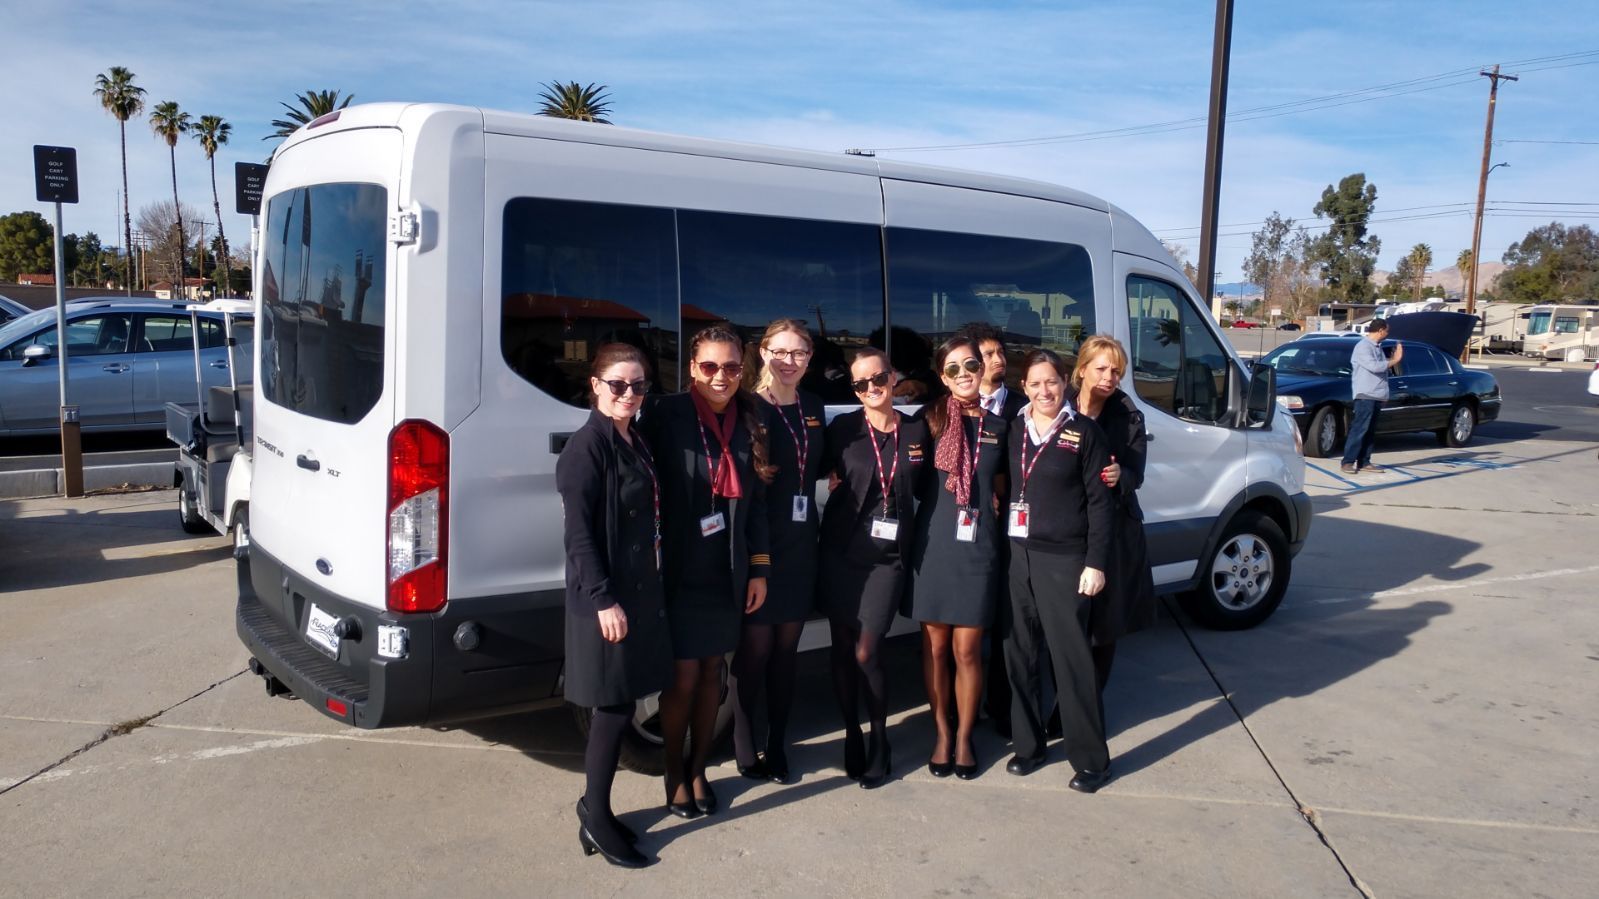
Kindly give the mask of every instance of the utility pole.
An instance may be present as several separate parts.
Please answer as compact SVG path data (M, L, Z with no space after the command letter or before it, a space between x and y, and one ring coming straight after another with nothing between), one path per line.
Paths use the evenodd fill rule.
M1207 304L1214 303L1215 277L1216 236L1219 214L1219 196L1222 167L1222 156L1228 85L1233 5L1233 0L1217 0L1213 48L1210 101L1208 115L1208 125L1197 286Z
M1501 80L1518 81L1518 76L1500 74L1500 67L1496 64L1491 71L1480 71L1481 76L1490 78L1491 84L1488 102L1478 195L1477 199L1472 249L1472 262L1467 291L1466 314L1475 314L1475 304L1477 291L1482 223L1484 211L1486 186L1489 173L1492 138L1498 84Z

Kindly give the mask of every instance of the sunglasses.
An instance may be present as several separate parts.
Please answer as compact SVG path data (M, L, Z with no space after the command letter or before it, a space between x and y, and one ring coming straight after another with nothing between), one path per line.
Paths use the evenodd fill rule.
M890 372L883 371L867 378L857 379L850 382L853 391L857 394L865 394L870 387L885 387L889 379Z
M729 378L736 379L740 377L744 368L743 364L738 362L732 362L719 365L711 360L694 363L702 376L708 379L715 377L719 370Z
M952 362L945 365L943 369L944 376L948 378L956 378L964 367L965 372L976 373L982 370L983 366L982 361L976 358L968 358L962 363L956 363Z
M611 380L595 379L608 386L613 397L623 397L630 388L636 396L645 396L651 388L651 382L643 379L630 382L618 379Z

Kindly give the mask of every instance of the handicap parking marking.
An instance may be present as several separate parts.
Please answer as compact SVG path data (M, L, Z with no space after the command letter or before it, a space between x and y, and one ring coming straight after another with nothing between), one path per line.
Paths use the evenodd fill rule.
M1408 463L1385 463L1381 472L1361 472L1367 478L1379 478L1375 480L1355 480L1337 470L1326 468L1307 461L1306 467L1325 475L1344 486L1324 485L1345 493L1361 492L1389 488L1476 472L1499 471L1520 467L1518 462L1499 462L1463 455L1437 459L1429 459ZM1401 475L1397 478L1386 476L1393 474Z

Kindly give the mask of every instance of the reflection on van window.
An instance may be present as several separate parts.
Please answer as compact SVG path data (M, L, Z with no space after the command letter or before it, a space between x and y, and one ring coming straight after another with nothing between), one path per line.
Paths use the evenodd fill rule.
M320 419L347 424L357 422L374 407L382 391L385 308L386 190L378 185L344 183L317 185L277 194L268 204L262 254L262 319L260 323L262 395L273 404Z
M1072 365L1082 340L1095 331L1092 271L1088 253L1080 246L1053 242L890 227L886 232L894 368L915 379L921 366L930 366L933 348L970 322L988 323L1004 331L1009 350L1008 381L1018 386L1022 356L1040 346L1057 351Z
M1229 380L1234 369L1216 337L1205 324L1205 317L1173 284L1138 276L1130 276L1127 285L1130 333L1129 350L1134 388L1140 397L1155 406L1186 420L1208 423L1220 422L1226 412Z
M525 198L516 198L505 205L500 348L506 362L518 375L556 398L575 406L588 407L590 363L597 346L617 340L643 349L657 393L678 389L677 273L672 209Z
M728 321L753 349L770 321L783 316L807 323L815 350L802 385L831 405L854 402L847 369L857 349L866 346L873 332L881 333L883 320L880 230L872 225L694 211L677 212L682 279L682 319L686 339L702 327L718 321ZM749 351L745 357L753 364L759 355ZM747 367L753 381L755 365Z

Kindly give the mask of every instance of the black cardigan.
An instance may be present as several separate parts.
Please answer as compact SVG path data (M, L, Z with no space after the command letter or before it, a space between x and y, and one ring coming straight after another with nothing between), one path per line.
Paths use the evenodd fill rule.
M1104 435L1107 451L1121 467L1121 474L1114 491L1124 512L1136 520L1143 521L1143 516L1136 492L1142 486L1146 473L1148 436L1145 427L1143 414L1127 394L1119 389L1105 401L1096 421Z
M1099 476L1109 459L1102 431L1094 421L1080 414L1067 421L1043 448L1034 447L1023 420L1015 420L1010 443L1011 497L1022 500L1023 489L1029 509L1029 536L1011 540L1030 551L1057 553L1083 553L1086 566L1106 571L1112 535L1114 498ZM1023 485L1022 447L1026 448L1033 469Z

